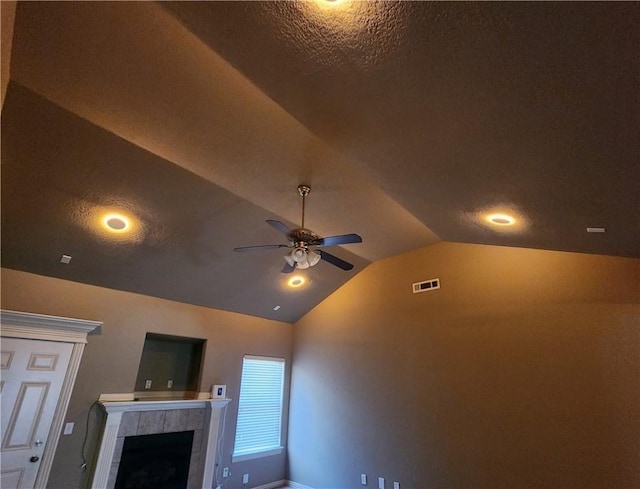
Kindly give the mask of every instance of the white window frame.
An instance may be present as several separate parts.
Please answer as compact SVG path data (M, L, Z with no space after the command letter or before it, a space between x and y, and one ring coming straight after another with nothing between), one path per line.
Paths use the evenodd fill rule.
M238 403L238 413L232 461L234 463L257 458L264 457L281 453L284 449L282 441L282 424L284 401L284 396L285 370L286 366L284 358L270 357L250 355L245 355L243 358L240 393ZM244 448L237 452L238 440L239 436L242 436L242 430L251 430L251 426L244 421L248 419L242 417L251 402L247 400L247 386L250 385L251 380L245 377L245 361L256 361L271 362L281 364L282 374L279 385L273 385L274 389L279 389L279 414L277 424L277 428L278 438L277 443L264 447ZM270 428L273 430L273 423ZM245 394L243 397L243 388Z

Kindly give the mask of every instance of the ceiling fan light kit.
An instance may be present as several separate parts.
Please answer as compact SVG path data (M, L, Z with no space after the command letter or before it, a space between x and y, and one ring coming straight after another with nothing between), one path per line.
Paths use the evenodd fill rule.
M284 256L285 260L290 267L294 267L300 269L306 269L316 265L320 261L321 257L319 254L311 250L306 249L306 250L302 247L298 247L293 250L288 254Z
M279 220L266 220L267 223L286 236L291 241L289 245L281 244L250 246L233 248L237 252L253 251L278 248L287 248L292 250L284 256L285 264L281 273L290 273L297 269L308 269L323 260L345 271L353 269L353 265L319 248L346 244L361 243L363 238L356 234L339 235L322 238L314 232L304 227L305 207L306 196L310 193L311 189L308 185L299 185L297 190L302 198L302 211L301 224L299 228L291 229Z

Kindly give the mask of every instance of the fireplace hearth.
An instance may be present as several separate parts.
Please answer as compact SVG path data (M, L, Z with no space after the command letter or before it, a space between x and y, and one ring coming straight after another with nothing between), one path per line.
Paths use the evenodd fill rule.
M194 431L182 431L184 432L164 433L150 435L130 436L125 438L119 467L115 485L115 489L187 489Z

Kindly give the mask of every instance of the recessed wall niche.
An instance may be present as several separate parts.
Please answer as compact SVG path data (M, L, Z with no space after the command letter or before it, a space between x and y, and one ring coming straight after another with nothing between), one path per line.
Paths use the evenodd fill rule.
M135 396L147 398L154 397L187 399L196 398L199 386L206 340L153 333L147 333L145 339L135 387Z

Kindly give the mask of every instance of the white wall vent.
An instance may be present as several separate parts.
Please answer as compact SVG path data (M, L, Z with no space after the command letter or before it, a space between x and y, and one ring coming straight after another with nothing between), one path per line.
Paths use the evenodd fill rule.
M440 288L440 282L439 278L430 279L425 281L414 283L412 285L413 293L418 293L438 289Z

